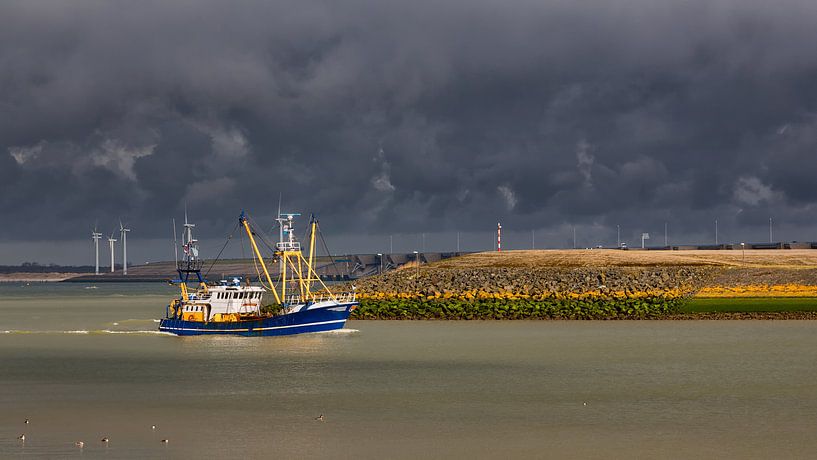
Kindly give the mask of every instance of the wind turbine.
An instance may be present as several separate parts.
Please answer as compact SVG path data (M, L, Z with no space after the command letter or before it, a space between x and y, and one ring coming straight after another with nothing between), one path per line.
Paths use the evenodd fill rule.
M120 232L122 240L123 250L123 275L127 275L127 239L126 241L127 232L131 232L131 229L125 228L120 219Z
M95 274L99 276L99 241L102 237L102 234L97 232L96 225L92 234L92 239L94 240L95 252Z
M108 239L108 240L110 248L111 264L111 272L112 274L115 270L115 257L114 244L117 240L113 238L114 234L114 232L113 231Z

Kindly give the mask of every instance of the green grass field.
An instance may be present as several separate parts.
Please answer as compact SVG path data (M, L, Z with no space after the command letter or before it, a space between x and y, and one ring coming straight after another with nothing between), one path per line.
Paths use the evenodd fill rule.
M810 298L694 298L684 303L681 309L682 313L744 312L748 313L753 312L784 312L807 311L817 311L817 298Z

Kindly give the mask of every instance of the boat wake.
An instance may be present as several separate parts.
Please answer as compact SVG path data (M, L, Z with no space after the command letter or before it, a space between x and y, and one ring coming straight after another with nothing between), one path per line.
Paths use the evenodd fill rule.
M175 334L167 332L155 330L124 330L122 331L106 330L95 331L99 333L112 334L135 334L154 335L158 335L171 336L175 337Z
M130 324L130 325L143 323L148 324L154 323L158 323L161 321L158 319L150 318L146 318L140 319L128 318L130 319L119 320L108 324L116 326Z
M100 330L18 330L6 330L0 331L3 334L54 334L87 335L96 334L126 334L149 335L153 335L174 336L174 334L156 330L114 330L102 329Z
M360 331L356 329L346 328L342 328L344 329L339 329L327 331L315 332L317 334L321 334L342 335L347 335L356 334L360 332Z

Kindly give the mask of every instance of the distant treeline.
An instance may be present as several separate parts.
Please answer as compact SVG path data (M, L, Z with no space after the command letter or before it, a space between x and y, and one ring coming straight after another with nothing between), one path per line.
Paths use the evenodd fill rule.
M15 273L93 273L96 267L89 265L76 266L70 265L66 266L54 264L40 264L36 262L25 262L20 265L0 265L0 274ZM116 268L121 268L118 264ZM102 272L102 267L99 268Z

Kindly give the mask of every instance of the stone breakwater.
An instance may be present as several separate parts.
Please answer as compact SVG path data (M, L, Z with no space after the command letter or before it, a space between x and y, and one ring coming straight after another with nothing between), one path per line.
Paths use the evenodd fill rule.
M355 318L364 319L608 319L651 318L676 313L682 300L694 293L712 279L717 270L702 266L616 267L543 268L493 267L458 268L429 267L409 268L362 280L356 284L361 306L355 313Z

